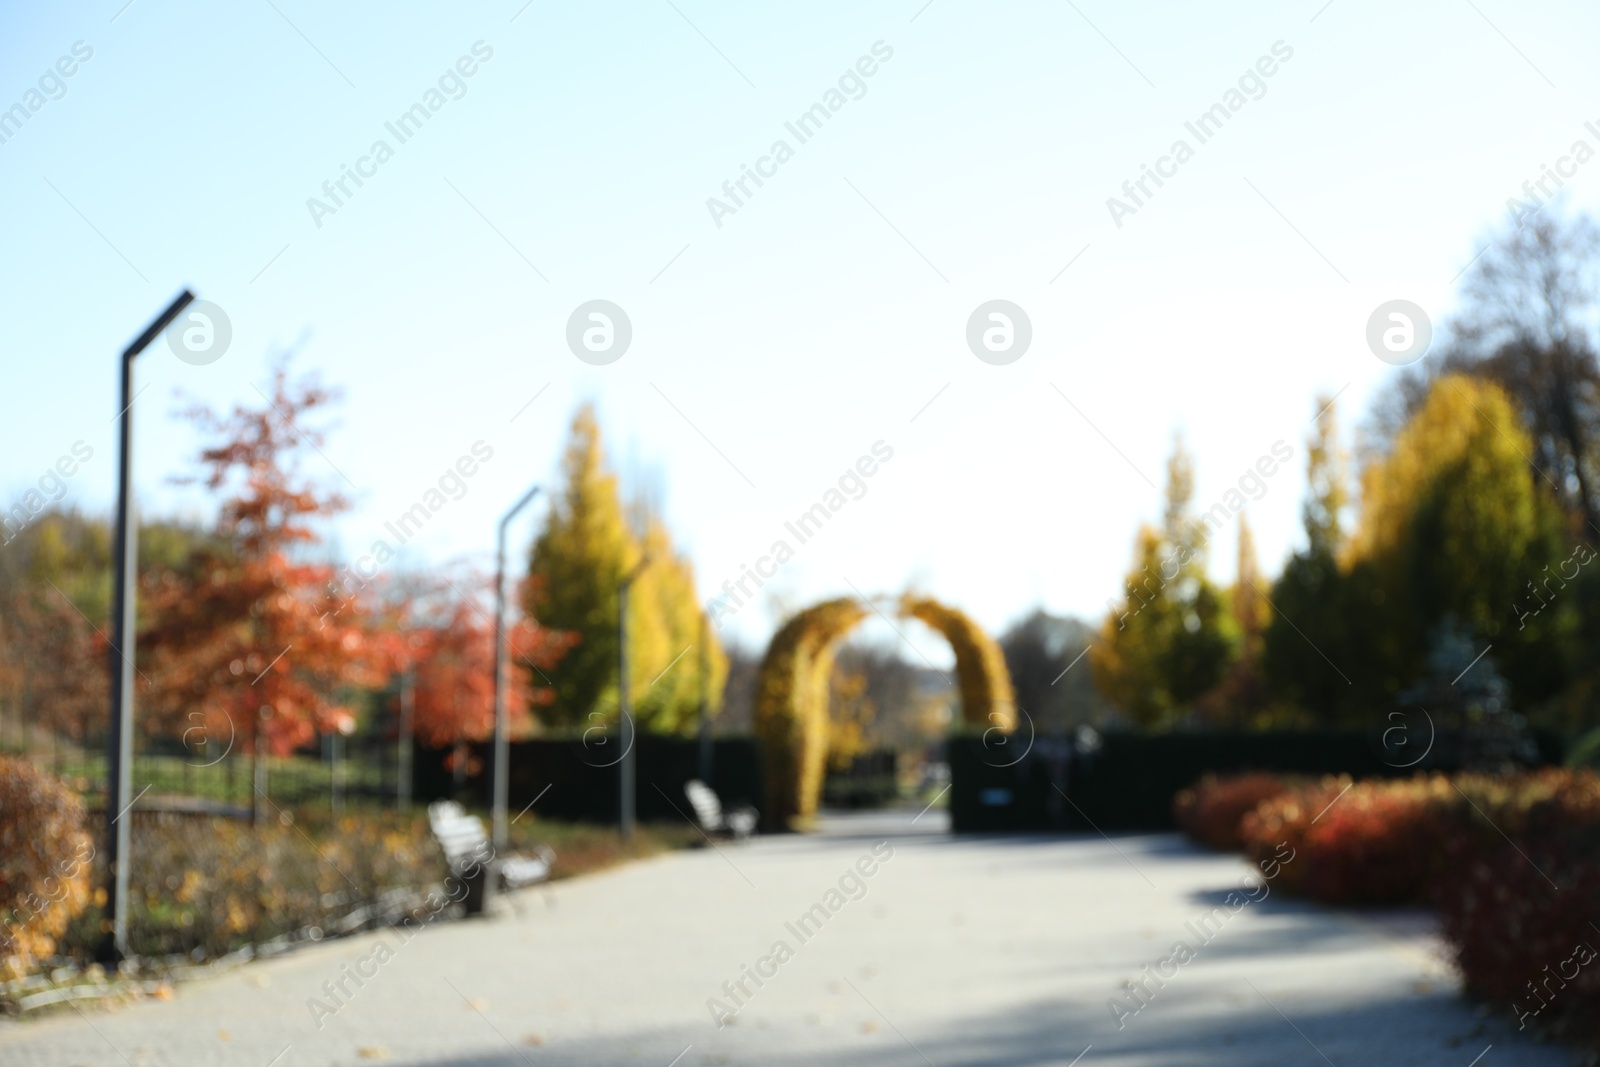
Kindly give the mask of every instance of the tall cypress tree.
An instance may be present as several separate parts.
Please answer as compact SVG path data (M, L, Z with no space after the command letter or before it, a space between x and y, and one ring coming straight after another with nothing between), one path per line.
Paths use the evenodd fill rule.
M556 701L537 713L551 725L588 728L614 722L618 710L619 588L621 580L647 557L649 562L634 580L629 597L629 641L630 707L640 730L691 734L698 724L703 664L712 713L716 710L727 671L727 658L711 627L702 627L692 568L677 550L661 518L647 505L624 506L617 478L607 464L593 407L586 405L576 412L562 464L563 486L532 549L529 567L538 600L528 608L544 627L578 633L582 639L547 676L556 691ZM630 528L630 513L639 529Z
M701 669L706 670L705 684L711 714L717 710L727 671L727 658L713 627L701 625L703 612L696 596L693 569L687 560L678 553L660 516L646 515L643 542L651 563L640 576L630 621L632 693L634 711L641 728L655 732L689 734L697 727L702 686Z
M620 582L642 555L625 522L617 478L606 464L598 422L592 406L586 404L575 413L562 463L563 485L532 548L529 570L539 601L528 605L529 614L551 628L577 633L581 639L549 677L557 698L539 714L553 725L588 727L613 720L617 712L618 590Z
M1315 426L1307 442L1307 497L1301 511L1307 544L1292 555L1270 593L1275 609L1262 637L1263 665L1272 697L1309 713L1320 723L1329 724L1371 708L1371 700L1380 697L1375 664L1357 653L1350 635L1354 621L1372 612L1371 598L1357 591L1371 584L1364 573L1348 579L1339 562L1345 550L1342 517L1348 498L1345 456L1339 444L1335 404L1331 397L1318 397Z

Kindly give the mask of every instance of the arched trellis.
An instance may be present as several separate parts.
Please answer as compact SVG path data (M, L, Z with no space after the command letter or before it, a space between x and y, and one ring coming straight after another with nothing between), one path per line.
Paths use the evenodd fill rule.
M764 823L775 830L803 826L814 817L821 790L827 754L829 685L837 643L867 615L869 609L856 599L840 598L810 607L789 620L772 639L758 675L754 713L754 729L762 745L765 782ZM965 614L933 599L906 595L897 603L898 614L916 618L942 634L954 650L964 726L1010 732L1015 727L1015 702L1011 680L999 645Z

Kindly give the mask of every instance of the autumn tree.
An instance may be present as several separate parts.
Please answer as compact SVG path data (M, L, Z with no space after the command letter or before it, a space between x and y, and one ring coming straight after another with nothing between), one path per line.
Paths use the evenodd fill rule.
M887 748L902 751L919 751L945 737L958 693L949 692L950 678L943 672L907 657L899 645L865 639L858 635L841 644L835 658L830 701L830 760L836 766L847 766L849 757L871 748Z
M1597 334L1597 296L1600 292L1600 228L1588 214L1567 215L1561 202L1538 206L1524 205L1515 223L1492 236L1462 282L1459 305L1442 326L1439 353L1399 374L1373 407L1371 460L1388 452L1402 427L1421 409L1438 377L1463 373L1498 384L1513 400L1521 423L1531 439L1528 460L1565 509L1572 529L1582 528L1584 537L1600 538L1600 338Z
M1137 531L1133 565L1123 583L1124 593L1122 602L1111 604L1097 642L1090 645L1089 662L1095 683L1104 695L1131 721L1145 725L1156 724L1174 707L1162 668L1166 635L1173 630L1171 601L1162 595L1161 571L1162 543L1158 530L1146 524Z
M274 368L271 392L261 407L237 406L225 417L197 405L187 414L210 440L200 451L201 482L222 497L213 540L199 545L178 564L157 567L141 577L149 618L138 644L150 654L150 673L158 682L146 721L175 735L199 726L208 738L236 737L243 751L283 755L354 720L345 698L350 687L379 682L361 612L331 589L334 567L306 561L318 538L315 523L344 509L344 497L321 487L302 468L324 443L324 434L309 424L335 397L311 378L290 382L286 359Z
M1264 635L1272 613L1263 588L1268 584L1260 572L1252 529L1242 511L1238 517L1236 579L1229 594L1230 614L1237 637L1237 652L1218 685L1201 699L1200 711L1211 722L1236 726L1266 726L1279 724L1281 717L1273 714L1262 666Z
M1397 436L1390 454L1364 471L1361 520L1350 549L1352 567L1367 567L1382 595L1380 615L1360 627L1367 654L1393 671L1387 687L1393 693L1422 672L1429 642L1443 630L1463 630L1493 651L1517 699L1536 702L1552 695L1565 679L1561 648L1572 625L1571 599L1558 600L1551 611L1520 618L1519 605L1529 604L1529 585L1565 556L1560 508L1525 460L1533 445L1511 399L1498 387L1481 379L1449 374L1435 381L1423 405Z
M827 740L827 767L830 772L847 771L855 758L868 750L869 735L878 711L876 703L868 694L869 679L865 665L851 657L837 657L834 662L829 684L829 726Z
M105 523L93 521L74 511L45 510L8 542L0 556L0 697L16 727L39 728L83 742L105 715L108 682L104 668L106 649L103 626L109 588L109 534Z
M714 627L708 625L696 594L692 565L675 547L663 522L654 514L644 515L642 546L649 565L641 572L630 599L630 663L632 707L640 728L651 732L689 734L697 727L703 691L710 716L717 712L729 664Z
M1171 726L1192 709L1195 702L1221 681L1235 652L1236 632L1224 599L1205 573L1207 529L1195 519L1192 502L1194 479L1192 459L1179 440L1169 461L1162 529L1143 527L1137 535L1134 566L1126 581L1123 602L1113 605L1088 656L1097 686L1133 721L1146 726Z
M1273 698L1303 710L1324 726L1371 709L1365 699L1378 697L1366 683L1374 674L1371 662L1362 658L1351 639L1353 625L1371 603L1356 593L1361 580L1349 581L1340 560L1345 551L1344 515L1349 501L1347 461L1340 442L1334 397L1318 396L1313 428L1307 442L1307 496L1301 508L1305 543L1287 561L1270 594L1274 609L1261 637L1262 667Z
M106 519L54 507L44 510L7 542L0 556L0 704L18 728L23 722L82 744L96 738L104 724L109 682L106 671L111 585L111 530ZM151 519L139 525L140 570L174 565L210 533L190 523ZM136 685L143 689L149 676L142 661Z
M396 616L386 629L385 642L389 669L410 676L413 707L412 734L424 746L439 747L492 737L494 724L493 677L496 632L491 607L492 579L469 575L458 580L443 577L429 580L425 588L408 588L403 599L391 607ZM506 701L511 737L528 736L536 730L535 710L555 699L553 687L535 681L549 676L575 639L570 635L550 630L515 609L506 625Z
M16 725L47 730L53 734L83 742L89 737L91 726L103 720L108 697L108 679L103 667L106 644L103 634L59 588L45 585L9 590L0 602L0 695Z
M632 523L623 503L617 477L607 466L596 413L587 404L576 413L562 463L562 487L531 550L529 573L542 592L535 613L547 626L576 635L578 640L550 680L557 694L547 713L553 725L586 726L615 720L618 707L619 585L644 560L630 592L629 631L630 693L635 719L643 730L688 733L698 721L702 655L706 666L706 688L714 712L727 674L727 659L711 628L703 626L691 567L674 545L660 517L643 505L633 508Z
M546 712L556 725L588 726L590 714L613 719L617 711L618 586L642 555L627 527L617 477L607 468L594 409L586 405L575 414L561 465L562 484L532 549L528 574L540 583L546 597L536 612L549 626L578 635L580 641L567 657L557 678L552 679L557 696Z

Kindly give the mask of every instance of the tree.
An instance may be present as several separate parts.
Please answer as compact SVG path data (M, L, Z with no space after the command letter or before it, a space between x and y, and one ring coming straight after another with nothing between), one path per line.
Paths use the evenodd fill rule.
M0 554L0 692L15 726L39 727L84 742L92 725L102 722L107 699L104 633L93 620L104 620L108 612L110 536L106 524L89 519L76 511L45 510L10 540Z
M414 738L422 744L436 748L491 737L495 715L493 682L496 633L493 616L482 601L492 590L491 579L477 577L458 582L445 579L405 597L391 631L391 669L411 672ZM533 709L547 704L556 697L553 687L534 683L552 673L575 638L546 628L519 612L507 621L506 701L511 736L526 736L534 730Z
M709 715L717 713L729 663L715 631L705 620L696 595L692 565L674 548L664 523L655 515L644 517L643 550L650 562L640 575L630 599L630 663L632 707L641 729L659 733L692 734L698 725L703 690Z
M200 726L208 737L238 736L245 751L283 755L354 721L345 697L350 687L379 681L361 614L332 593L333 566L305 562L306 550L319 540L313 523L346 507L341 495L322 489L300 469L309 450L320 450L325 436L307 423L335 398L311 378L290 383L286 359L274 368L271 396L262 408L236 406L226 418L198 405L187 414L211 440L199 453L205 486L223 494L213 540L197 545L180 564L159 566L141 577L150 621L139 637L139 648L149 653L150 674L160 680L146 723L174 734Z
M558 677L552 679L557 696L546 712L555 724L587 727L591 715L613 720L617 712L618 586L642 556L625 522L616 476L607 469L594 408L585 405L575 414L562 463L563 485L532 548L528 574L537 579L545 598L535 613L552 627L578 635L579 643L567 656Z
M631 510L636 530L630 527L615 475L608 469L593 408L586 405L575 414L562 466L564 484L532 549L529 572L542 592L534 613L551 627L577 635L579 641L551 678L557 697L547 712L554 724L585 727L615 719L618 706L619 585L645 559L649 561L636 575L629 599L629 663L631 707L641 729L669 733L691 733L698 723L704 661L708 710L715 712L728 671L727 658L712 628L703 625L691 566L673 544L664 524L652 508L640 503Z
M1129 720L1142 725L1156 725L1175 707L1162 666L1168 636L1173 630L1171 599L1162 594L1161 571L1161 537L1153 527L1142 525L1136 537L1134 565L1124 583L1125 596L1121 604L1113 604L1102 626L1099 641L1090 645L1089 660L1094 680L1101 691Z
M108 695L106 663L111 581L111 534L108 522L70 509L49 508L38 515L8 542L0 556L0 700L18 727L24 722L85 744L103 728ZM210 534L195 525L155 520L140 524L139 543L140 570L175 565ZM135 684L143 685L147 672Z
M1552 203L1535 212L1525 206L1517 225L1493 237L1462 283L1462 306L1449 323L1441 355L1403 373L1375 411L1376 451L1383 451L1422 406L1439 376L1466 373L1498 384L1517 403L1519 420L1532 439L1527 459L1559 499L1576 527L1585 527L1585 536L1600 536L1600 362L1596 355L1596 293L1600 291L1600 229L1587 214L1566 218L1559 203Z
M1142 527L1136 540L1135 567L1125 584L1126 595L1121 605L1114 605L1089 656L1096 684L1132 720L1146 726L1172 726L1222 679L1235 653L1237 635L1221 595L1205 574L1206 529L1192 515L1193 463L1180 439L1169 461L1162 531Z
M1052 615L1037 608L1009 628L999 639L1015 691L1019 714L1026 713L1040 732L1060 733L1080 725L1102 721L1111 708L1093 684L1090 667L1083 661L1095 636L1094 631L1079 619Z
M22 723L85 743L92 725L102 721L108 698L107 675L101 665L105 662L106 639L60 588L47 584L11 590L0 604L0 691L7 694L6 703Z
M829 748L831 765L837 768L847 767L851 756L873 748L918 752L944 735L947 723L939 714L950 712L945 691L949 685L943 671L909 662L898 646L853 637L842 643L835 657L830 704Z
M1345 456L1339 442L1334 398L1318 396L1314 428L1307 442L1307 498L1301 509L1306 544L1291 556L1271 590L1272 614L1261 636L1262 669L1270 695L1276 700L1310 713L1315 720L1327 726L1362 710L1362 695L1371 695L1371 687L1357 688L1374 674L1367 658L1352 654L1351 623L1366 608L1353 593L1354 586L1340 565L1345 539L1343 517L1349 497Z
M1383 595L1381 618L1360 628L1376 659L1393 673L1386 688L1394 693L1424 670L1428 635L1459 626L1484 645L1492 644L1515 698L1532 702L1549 698L1565 680L1561 648L1573 624L1569 601L1531 619L1519 618L1517 605L1527 600L1531 583L1563 557L1562 517L1558 505L1526 463L1531 444L1509 396L1493 383L1449 374L1435 381L1422 407L1400 432L1389 455L1364 471L1361 521L1351 548L1352 564L1367 567Z
M1600 536L1600 481L1596 480L1600 431L1600 367L1592 334L1600 259L1600 228L1586 214L1567 220L1553 204L1492 242L1463 284L1466 305L1454 326L1458 341L1449 361L1451 368L1467 369L1500 385L1518 401L1533 439L1534 462L1567 507Z
M1265 580L1260 574L1252 531L1245 514L1240 512L1237 544L1237 577L1230 594L1230 613L1237 636L1237 653L1218 686L1202 698L1201 714L1212 721L1236 726L1265 725L1269 722L1269 698L1262 668L1263 635L1271 617L1271 609L1262 590Z
M829 728L827 734L827 769L838 773L848 770L854 758L868 750L870 733L878 711L877 703L868 695L869 681L866 664L857 656L840 655L835 658L830 680L829 711ZM841 652L853 651L847 648Z

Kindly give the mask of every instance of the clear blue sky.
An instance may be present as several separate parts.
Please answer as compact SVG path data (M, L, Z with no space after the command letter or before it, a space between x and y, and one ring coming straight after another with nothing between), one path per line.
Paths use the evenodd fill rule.
M115 355L182 286L227 310L235 337L221 361L197 368L156 346L139 363L138 486L147 511L203 511L204 500L165 482L193 456L195 437L173 414L176 388L218 405L254 399L272 352L286 346L348 393L325 473L358 500L337 525L340 550L363 548L480 438L496 454L397 561L407 567L490 551L496 517L531 482L549 479L574 405L594 398L621 468L660 479L668 519L695 562L703 596L755 560L877 440L895 455L768 586L785 603L916 583L997 628L1035 604L1098 618L1126 569L1136 524L1157 516L1164 459L1178 429L1199 457L1199 501L1209 505L1280 438L1296 456L1249 511L1266 567L1274 570L1297 537L1303 442L1316 391L1340 391L1348 428L1392 372L1365 348L1365 320L1379 302L1403 296L1443 317L1456 275L1506 217L1505 200L1557 159L1598 118L1593 5L1345 0L1225 5L899 2L732 5L707 0L359 5L252 0L237 5L110 0L85 5L11 6L0 34L0 109L20 102L79 40L94 52L0 149L5 241L0 263L0 493L11 499L81 438L95 455L70 482L68 500L103 511L114 494ZM632 348L609 367L580 363L564 345L567 316L595 297L621 304L634 324ZM972 309L996 297L1020 304L1033 320L1032 348L1008 367L980 363L964 342ZM1184 131L1281 40L1294 53L1207 144ZM805 145L784 131L881 40L894 53ZM481 40L493 54L405 145L385 130ZM1105 202L1184 137L1196 151L1136 214L1114 224ZM719 229L705 203L783 137L795 152ZM306 203L382 138L395 152L319 229ZM1592 205L1599 160L1568 182L1575 207ZM729 621L752 641L771 629L760 606ZM1217 540L1212 573L1232 574L1232 536Z

